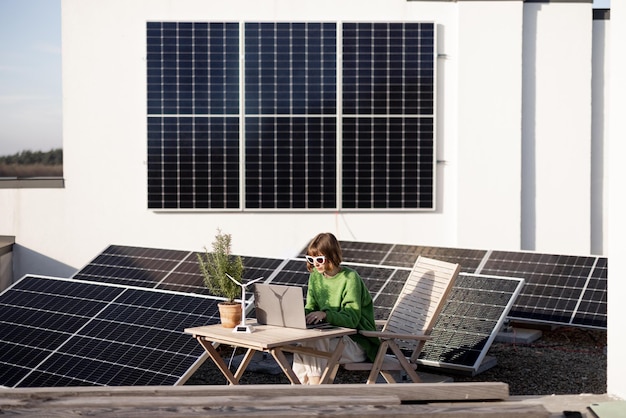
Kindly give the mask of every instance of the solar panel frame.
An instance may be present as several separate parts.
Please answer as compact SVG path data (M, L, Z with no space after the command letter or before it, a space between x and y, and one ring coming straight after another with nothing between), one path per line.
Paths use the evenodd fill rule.
M608 318L607 306L608 280L608 259L600 256L597 260L593 270L579 300L579 303L571 319L571 325L606 329Z
M524 279L461 272L431 332L432 339L426 342L416 363L426 367L458 371L474 375L481 371L487 353L506 320L509 311L524 285Z

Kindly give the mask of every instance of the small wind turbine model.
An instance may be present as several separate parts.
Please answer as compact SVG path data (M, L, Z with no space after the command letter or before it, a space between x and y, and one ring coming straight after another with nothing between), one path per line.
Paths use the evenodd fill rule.
M249 333L253 332L253 327L246 324L246 316L245 295L245 291L246 287L258 281L263 279L263 277L258 278L251 281L245 284L242 284L227 273L226 272L226 276L235 283L241 287L242 291L241 299L242 311L242 315L241 324L235 327L233 330L234 333Z

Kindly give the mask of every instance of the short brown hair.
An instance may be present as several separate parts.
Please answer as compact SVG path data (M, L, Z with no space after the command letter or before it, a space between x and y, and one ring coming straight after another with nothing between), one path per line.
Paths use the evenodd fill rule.
M307 249L307 255L314 256L324 255L326 258L325 270L331 271L341 264L342 260L342 253L340 245L335 236L331 233L320 233L312 239ZM314 266L307 262L307 270L311 272Z

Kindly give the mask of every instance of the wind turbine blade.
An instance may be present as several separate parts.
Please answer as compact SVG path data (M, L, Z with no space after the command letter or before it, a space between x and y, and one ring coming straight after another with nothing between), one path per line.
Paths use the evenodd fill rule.
M228 278L237 284L237 285L241 286L243 285L227 273L225 273Z
M258 278L248 282L245 286L247 286L256 282L263 279L263 277L260 277Z

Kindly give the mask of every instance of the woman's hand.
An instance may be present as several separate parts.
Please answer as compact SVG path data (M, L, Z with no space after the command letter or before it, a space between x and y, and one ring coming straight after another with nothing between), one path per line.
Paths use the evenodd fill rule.
M310 313L306 316L306 320L307 324L313 324L323 322L326 318L326 313L323 311L315 311Z

